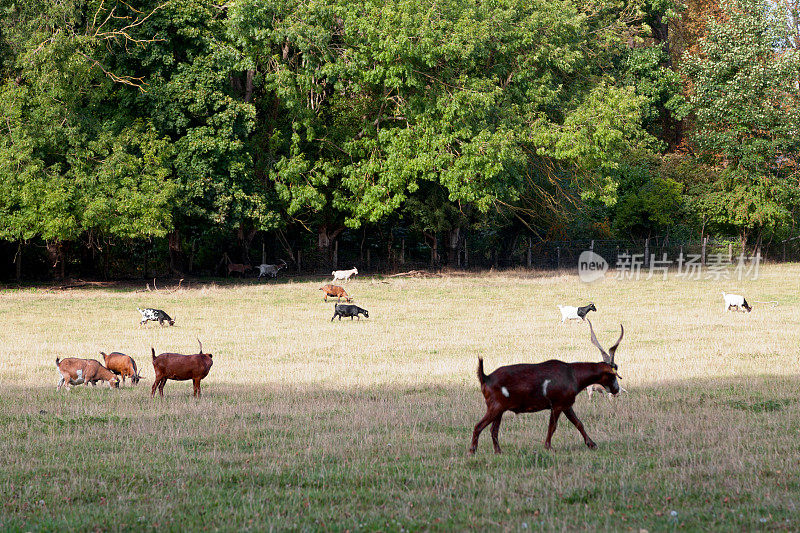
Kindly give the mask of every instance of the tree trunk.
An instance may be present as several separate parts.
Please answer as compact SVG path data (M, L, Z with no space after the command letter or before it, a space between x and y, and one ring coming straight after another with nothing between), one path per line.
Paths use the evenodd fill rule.
M253 86L254 70L250 69L246 73L245 89L244 96L244 102L248 103L251 101L253 92Z
M237 230L237 236L242 250L241 259L243 264L249 264L251 263L249 255L249 251L252 241L257 233L256 229L245 230L241 225Z
M447 251L448 265L452 266L457 263L460 250L460 228L456 227L448 232L448 249Z
M332 248L332 244L336 238L345 228L342 226L335 226L331 227L327 225L320 225L318 229L318 250L327 262L327 266L331 266L333 263Z
M180 234L178 230L175 230L168 234L169 264L170 272L184 278L185 267L184 269L185 258L182 250Z
M63 243L59 240L46 243L46 249L49 257L52 262L53 274L55 279L62 280L65 278L65 269L63 253Z
M22 269L22 260L23 242L20 238L18 245L18 249L14 259L15 263L15 269L16 279L17 283L20 283L22 279L21 273Z
M437 241L436 234L434 233L423 232L423 236L427 242L430 248L430 267L434 268L436 264L436 258L438 254L437 245Z

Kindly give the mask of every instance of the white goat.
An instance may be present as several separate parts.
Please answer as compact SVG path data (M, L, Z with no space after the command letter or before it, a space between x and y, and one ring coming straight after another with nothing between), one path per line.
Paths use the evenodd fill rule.
M562 323L569 319L579 319L584 320L589 311L597 311L593 303L589 303L588 305L582 307L564 306L559 305L557 306L562 315L561 322Z
M350 277L354 275L358 274L358 270L355 267L349 270L344 270L332 271L333 279L334 282L340 280L349 281Z
M752 309L743 296L734 294L726 294L723 290L722 293L724 300L724 312L729 311L732 307L736 307L738 311L744 310L749 313Z

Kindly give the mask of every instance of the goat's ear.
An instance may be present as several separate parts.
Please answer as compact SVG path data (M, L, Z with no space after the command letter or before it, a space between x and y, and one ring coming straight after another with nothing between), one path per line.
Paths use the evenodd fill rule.
M612 362L612 358L603 348L599 343L595 334L590 320L587 319L590 328L591 342L598 348L601 353L602 357L605 362L610 364Z
M614 359L615 353L624 335L624 328L622 324L620 324L621 329L621 333L618 339L614 345L609 349L610 358L610 362L613 363Z

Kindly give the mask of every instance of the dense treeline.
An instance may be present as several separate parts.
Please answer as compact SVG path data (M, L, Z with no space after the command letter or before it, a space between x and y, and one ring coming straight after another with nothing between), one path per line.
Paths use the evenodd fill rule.
M800 148L800 21L798 0L693 0L681 5L670 0L495 0L491 1L187 0L132 4L111 0L0 0L0 128L0 270L3 277L61 277L74 273L103 276L218 273L224 254L236 263L283 259L307 269L328 268L334 261L364 261L372 252L384 268L426 252L433 262L457 264L467 243L478 257L509 254L523 243L584 238L698 238L707 235L739 239L745 247L794 236L800 198L798 155Z

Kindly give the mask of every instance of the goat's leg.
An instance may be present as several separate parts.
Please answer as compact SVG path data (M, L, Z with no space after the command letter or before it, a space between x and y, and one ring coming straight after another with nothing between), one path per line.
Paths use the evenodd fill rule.
M491 434L494 450L496 454L502 454L501 449L498 441L499 429L502 419L503 413L499 413L492 422L491 429Z
M544 444L545 448L549 450L552 449L551 442L552 437L556 429L558 420L562 411L555 408L552 408L548 428L548 432Z
M200 379L193 379L193 396L198 397L201 395L200 388Z
M582 423L575 414L574 410L571 407L565 411L565 414L568 419L578 430L584 439L585 444L591 449L597 448L597 446L587 434Z
M165 385L167 381L167 378L162 378L161 380L158 388L159 390L160 397L163 398L163 390Z
M152 386L151 393L151 398L153 398L160 382L160 379L157 375Z
M471 445L469 451L470 454L474 454L477 448L478 444L478 440L481 432L497 417L497 413L493 410L489 409L485 415L476 425L474 429L473 434Z

